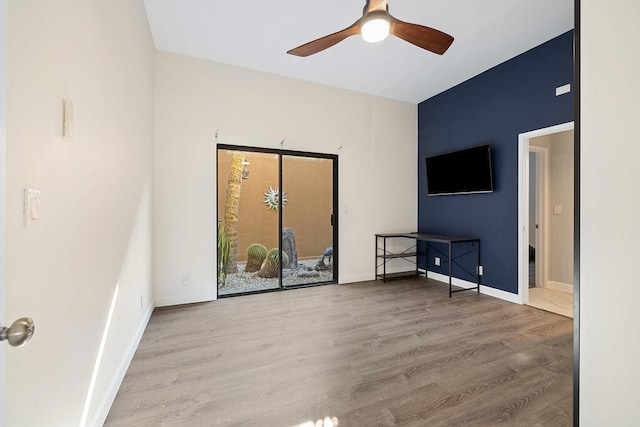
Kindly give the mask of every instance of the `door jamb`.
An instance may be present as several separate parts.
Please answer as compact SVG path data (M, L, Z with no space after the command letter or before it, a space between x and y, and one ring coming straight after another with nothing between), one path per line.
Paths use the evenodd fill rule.
M6 186L7 154L7 77L8 55L7 33L8 15L8 0L0 0L0 325L5 325L7 320L6 311L6 279L7 275L6 228L6 202L7 190ZM0 344L0 427L4 427L6 423L6 351L7 343Z
M529 228L528 224L529 208L529 161L530 139L541 136L557 133L574 129L574 121L519 134L518 139L518 250L518 290L517 301L521 304L526 304L528 301L528 242Z

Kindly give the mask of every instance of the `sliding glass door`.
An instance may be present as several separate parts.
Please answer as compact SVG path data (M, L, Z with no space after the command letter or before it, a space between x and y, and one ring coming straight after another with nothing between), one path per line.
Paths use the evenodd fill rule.
M282 289L290 287L337 282L337 216L335 210L337 195L337 156L319 154L219 145L217 152L217 218L218 226L217 247L218 295L225 296Z
M287 189L287 197L291 200L282 211L282 250L287 254L289 271L285 270L283 285L289 287L326 282L332 282L338 277L335 273L334 226L336 219L334 212L334 188L333 184L334 162L333 158L284 155L282 159L282 187Z
M280 270L273 254L279 252L279 222L277 211L264 207L265 189L278 187L279 177L279 158L276 154L230 149L218 149L217 155L218 205L218 296L280 288Z

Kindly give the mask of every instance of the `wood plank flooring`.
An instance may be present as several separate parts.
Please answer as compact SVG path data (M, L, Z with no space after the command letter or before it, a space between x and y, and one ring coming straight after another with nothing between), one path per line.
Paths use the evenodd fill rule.
M449 300L445 285L423 278L392 282L367 282L345 285L334 285L225 299L214 302L155 310L108 417L105 426L309 426L318 425L361 426L570 426L572 405L572 319L526 306L516 305L472 292L457 293Z
M529 288L528 305L568 317L573 318L573 294L540 287Z

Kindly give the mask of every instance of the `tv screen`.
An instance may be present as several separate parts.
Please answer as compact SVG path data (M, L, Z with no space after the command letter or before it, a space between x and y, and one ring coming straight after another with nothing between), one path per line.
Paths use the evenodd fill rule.
M490 145L483 145L426 158L426 166L428 195L439 195L462 194L492 192L493 188Z

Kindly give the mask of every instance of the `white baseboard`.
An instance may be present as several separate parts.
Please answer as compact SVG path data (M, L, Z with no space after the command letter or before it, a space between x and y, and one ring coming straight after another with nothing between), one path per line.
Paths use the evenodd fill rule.
M144 315L133 338L124 355L117 371L113 379L105 396L101 402L92 423L87 424L91 426L103 426L114 401L131 362L155 307L154 301L153 300Z
M487 295L510 302L518 304L521 304L518 295L513 293L494 288L484 285L480 285L480 293ZM476 283L460 279L453 277L451 283L455 286L467 289L476 287ZM449 282L449 277L446 275L429 271L428 274L428 278L441 282L447 286Z
M547 281L547 289L553 290L566 293L572 294L573 292L573 285L565 283L554 281Z
M339 278L338 283L341 284L370 281L375 279L375 276L371 274L367 274L363 275L360 275L342 276Z
M361 275L343 276L339 278L339 284L343 284L376 280L376 276L373 274L364 274L366 275ZM404 267L393 266L386 269L386 273L388 274L407 271L408 269ZM382 275L382 268L380 268L377 273ZM418 270L423 274L424 274L424 270Z
M161 307L179 305L196 303L213 301L217 299L217 296L214 289L213 293L208 293L205 295L184 295L156 298L156 307Z

